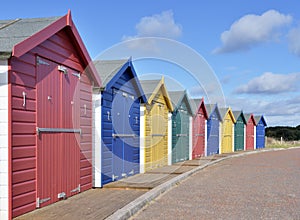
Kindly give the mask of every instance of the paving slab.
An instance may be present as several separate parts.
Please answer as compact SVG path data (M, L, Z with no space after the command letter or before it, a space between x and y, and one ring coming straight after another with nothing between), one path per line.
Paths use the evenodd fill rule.
M195 160L189 160L182 162L174 164L174 165L181 166L199 166L204 164L208 162L207 161L198 159L193 159Z
M182 165L181 166L177 165L171 165L169 166L163 167L154 169L146 172L148 173L152 173L169 174L181 174L190 170L194 168L190 166L186 166Z
M58 202L26 214L15 218L17 220L54 220L52 219L61 220L59 219L68 220L95 219L104 219L112 214L117 210L123 207L130 202L135 199L139 197L147 191L143 190L132 190L100 189L93 189L86 191L62 201Z
M143 174L139 174L114 182L109 183L103 186L105 188L111 188L136 189L152 189L157 186L168 180L169 180L179 175L180 174L158 173L145 173Z

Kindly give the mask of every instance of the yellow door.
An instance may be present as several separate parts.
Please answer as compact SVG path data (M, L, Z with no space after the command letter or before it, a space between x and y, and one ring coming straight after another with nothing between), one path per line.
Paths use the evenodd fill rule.
M227 114L224 120L222 127L222 138L221 153L228 153L232 152L232 121L229 114Z
M168 161L168 111L167 106L163 103L164 99L161 94L160 96L158 96L156 101L152 103L152 106L149 106L146 110L146 122L145 155L145 171L150 170L154 168L163 166L167 165Z

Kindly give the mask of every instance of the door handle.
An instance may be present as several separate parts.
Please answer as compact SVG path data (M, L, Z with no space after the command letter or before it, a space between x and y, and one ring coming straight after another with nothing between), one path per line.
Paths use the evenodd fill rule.
M21 106L25 107L26 105L26 94L23 90L22 94L23 96L23 105Z

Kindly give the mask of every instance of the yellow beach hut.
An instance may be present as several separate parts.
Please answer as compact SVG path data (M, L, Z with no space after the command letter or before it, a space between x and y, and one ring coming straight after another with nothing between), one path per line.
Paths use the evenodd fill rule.
M221 128L221 143L220 148L219 150L220 154L225 153L229 153L234 151L234 125L236 121L236 120L231 109L232 108L219 108L222 119Z
M143 173L149 170L159 167L165 166L171 163L171 142L170 140L172 132L171 131L172 126L171 119L171 113L173 110L172 104L164 82L164 76L159 80L141 80L140 82L145 96L147 100L145 104L141 106L140 133L141 140L140 147L140 172Z

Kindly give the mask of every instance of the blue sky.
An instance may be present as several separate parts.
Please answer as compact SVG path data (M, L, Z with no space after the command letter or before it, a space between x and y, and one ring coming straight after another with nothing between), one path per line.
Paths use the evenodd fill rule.
M106 51L118 44L123 44L125 40L134 40L141 49L161 49L159 40L145 43L137 40L141 37L158 37L172 39L170 46L164 48L174 60L183 55L182 60L194 52L199 54L193 64L185 62L188 67L168 62L160 62L155 59L142 59L133 61L139 75L146 77L150 74L165 74L170 88L175 89L169 82L173 80L188 90L192 96L202 96L211 101L217 101L212 95L219 83L225 98L225 104L235 110L241 110L265 115L268 125L286 125L295 126L300 124L300 19L300 6L299 1L295 0L286 1L282 0L251 0L169 1L94 1L28 1L7 1L1 4L5 10L1 10L0 19L7 19L57 16L65 15L70 8L77 28L92 58L100 57ZM211 70L203 69L204 76L196 76L197 80L189 67L197 62L201 63L200 59L206 61ZM217 79L216 84L211 84L207 81Z

